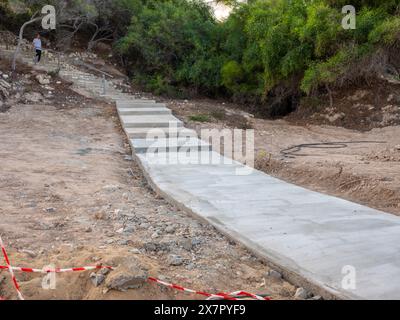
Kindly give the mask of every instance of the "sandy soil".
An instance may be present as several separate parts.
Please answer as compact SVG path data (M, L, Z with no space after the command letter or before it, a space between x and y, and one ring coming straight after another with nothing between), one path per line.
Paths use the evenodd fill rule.
M296 288L287 282L267 276L268 267L242 247L230 241L211 227L193 219L156 196L148 187L137 165L130 156L130 150L122 132L115 111L115 106L75 95L64 88L64 95L55 95L39 105L15 104L7 111L0 113L0 231L14 265L39 268L50 265L61 267L77 267L102 263L123 269L133 264L150 275L191 288L213 292L246 290L257 293L270 293L273 299L292 299ZM199 298L147 283L139 289L125 292L107 289L112 271L100 286L94 286L90 278L90 271L76 274L64 274L57 276L57 290L45 290L41 288L42 275L16 274L26 299L175 299ZM10 299L16 299L7 271L2 270L0 274L0 296ZM62 96L68 96L71 104L57 103ZM179 255L178 263L172 261L172 255Z
M313 190L337 196L395 214L400 215L400 126L377 128L365 132L326 125L302 125L283 120L267 120L254 118L251 114L242 111L235 105L206 100L181 101L171 100L165 100L176 115L184 121L188 126L200 132L201 128L244 128L253 128L255 132L256 167L279 178ZM286 154L284 150L300 144L321 143L327 142L346 142L337 148L330 146L321 146L317 148L304 147L297 151ZM192 117L197 115L202 115L209 119L204 122L195 122ZM369 141L364 143L356 143L361 141Z

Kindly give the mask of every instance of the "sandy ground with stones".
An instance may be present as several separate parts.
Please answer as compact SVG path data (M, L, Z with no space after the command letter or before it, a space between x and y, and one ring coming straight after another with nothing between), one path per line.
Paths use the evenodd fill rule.
M0 113L0 232L6 244L13 265L18 266L40 268L51 266L66 268L101 264L114 266L118 269L107 274L100 271L95 274L88 272L57 275L56 290L44 290L41 285L43 276L17 273L17 278L26 299L203 299L201 297L184 294L144 281L148 275L198 290L204 290L212 293L245 290L261 294L271 294L272 299L293 299L297 288L273 274L268 276L269 268L245 249L224 237L212 227L198 221L168 204L149 189L137 165L132 159L130 149L121 130L114 106L103 102L80 97L64 88L63 97L70 95L69 103L60 103L56 87L55 93L44 102L35 104L16 104ZM16 298L8 273L4 269L0 274L0 296L10 300ZM132 280L134 289L126 290ZM80 99L81 103L75 103L75 99Z

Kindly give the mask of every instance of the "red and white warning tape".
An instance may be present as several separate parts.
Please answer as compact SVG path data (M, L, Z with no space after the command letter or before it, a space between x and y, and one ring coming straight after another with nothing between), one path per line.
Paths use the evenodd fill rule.
M52 269L46 269L48 268L40 269L27 268L19 267L11 267L13 271L16 271L28 273L59 273L78 272L94 270L105 269L113 270L113 268L109 266L103 266L99 265L101 266L91 266L81 267L62 269L58 268ZM9 270L9 266L1 266L0 264L0 270L3 269Z
M20 300L24 300L18 283L15 276L14 271L28 273L56 273L79 272L86 271L103 269L114 270L114 268L110 266L92 266L72 268L63 269L59 268L49 269L39 269L19 267L12 267L3 242L0 235L0 244L7 266L0 266L0 270L8 270L11 276L14 287L16 289L18 296ZM237 296L241 298L246 297L258 300L270 300L270 298L257 295L243 291L238 291L230 293L223 293L211 294L206 292L189 289L175 284L169 283L163 281L153 277L149 277L148 281L162 285L166 287L180 291L203 296L210 300L218 299L229 300L237 300ZM5 299L0 297L0 301Z
M18 297L20 300L24 300L24 298L20 290L20 288L15 276L15 275L11 266L11 264L8 256L2 239L0 234L0 244L3 255L6 262L7 266L9 272L15 289L17 291Z
M244 291L240 291L229 293L224 293L212 294L205 292L192 290L178 285L165 282L158 279L157 278L149 277L148 280L170 288L175 289L180 291L204 296L208 298L209 299L216 299L233 300L237 300L236 297L249 297L258 300L270 300L270 298L266 297L262 297L258 295L252 294Z

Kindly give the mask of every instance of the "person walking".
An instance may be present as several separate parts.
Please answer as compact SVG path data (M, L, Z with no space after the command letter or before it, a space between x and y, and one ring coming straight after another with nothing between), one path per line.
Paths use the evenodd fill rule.
M41 59L42 51L42 43L41 38L39 33L38 33L33 41L33 45L36 52L35 59L34 57L35 64L39 63Z

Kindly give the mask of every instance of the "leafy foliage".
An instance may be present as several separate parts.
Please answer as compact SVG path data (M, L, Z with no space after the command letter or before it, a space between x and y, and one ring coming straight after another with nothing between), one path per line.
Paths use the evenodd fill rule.
M344 85L348 81L355 81L363 76L361 65L365 59L398 43L400 32L399 0L356 0L351 2L357 8L357 29L345 30L341 24L343 16L341 9L348 1L336 0L257 0L234 4L234 9L227 21L217 22L207 6L197 1L172 0L156 1L124 0L126 4L130 2L135 4L131 25L125 37L120 41L118 48L128 62L128 68L134 76L163 92L173 92L172 88L188 88L213 95L224 93L238 99L268 103L274 97L286 99L285 94L309 94L327 86L332 87ZM360 72L354 72L358 64Z

